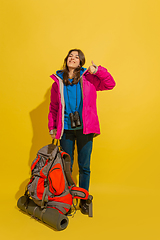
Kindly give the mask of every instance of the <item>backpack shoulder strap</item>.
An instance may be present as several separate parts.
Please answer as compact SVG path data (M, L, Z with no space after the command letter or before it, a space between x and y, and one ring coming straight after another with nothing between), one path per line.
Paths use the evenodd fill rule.
M62 150L63 151L60 151L61 156L64 160L64 171L69 185L73 186L77 186L76 185L72 177L71 172L71 160L69 154L68 154Z

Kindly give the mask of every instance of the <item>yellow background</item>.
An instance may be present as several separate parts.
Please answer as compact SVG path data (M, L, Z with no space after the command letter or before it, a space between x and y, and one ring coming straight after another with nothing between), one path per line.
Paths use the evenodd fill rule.
M0 125L1 145L1 175L0 204L1 208L0 227L0 233L1 239L34 239L55 238L62 239L66 238L89 239L94 237L111 240L160 240L160 209L159 205L160 199L160 166L159 155L160 129L159 125L160 119L160 72L159 68L160 58L160 19L159 15L160 7L160 2L156 0L115 0L109 1L101 0L97 1L93 0L70 1L66 0L1 0L0 16L1 32L0 43L1 51L0 55L1 77L0 91L1 121ZM94 197L94 218L89 218L78 211L74 218L69 218L69 224L66 230L57 232L21 213L16 206L16 202L22 194L30 176L30 165L38 150L51 142L47 127L47 117L52 79L48 77L62 66L63 60L70 48L80 48L85 54L87 61L85 67L89 67L92 59L95 64L105 66L113 76L117 84L112 91L98 93L97 104L101 128L101 135L94 140L91 168L92 172L90 192ZM77 179L77 168L75 164L74 173L74 178Z

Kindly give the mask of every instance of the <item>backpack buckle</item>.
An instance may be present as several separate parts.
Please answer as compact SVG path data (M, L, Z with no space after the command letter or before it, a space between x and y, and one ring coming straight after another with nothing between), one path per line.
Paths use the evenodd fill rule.
M48 185L48 181L47 177L44 181L44 187L46 188Z

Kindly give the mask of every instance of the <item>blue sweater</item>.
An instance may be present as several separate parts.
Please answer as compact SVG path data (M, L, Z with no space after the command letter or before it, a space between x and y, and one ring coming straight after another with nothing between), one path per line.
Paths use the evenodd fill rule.
M64 85L64 97L65 103L64 120L64 129L69 130L76 130L81 129L83 128L82 115L83 102L82 99L82 93L80 81L77 84L69 85L68 86ZM69 115L72 111L73 114L75 111L78 111L80 118L81 122L81 126L73 129L72 127L71 129L71 123ZM62 80L63 78L63 72L57 71L56 73ZM82 67L80 73L80 77L86 69ZM76 87L77 89L77 109L76 106ZM69 79L69 80L72 84L73 79Z

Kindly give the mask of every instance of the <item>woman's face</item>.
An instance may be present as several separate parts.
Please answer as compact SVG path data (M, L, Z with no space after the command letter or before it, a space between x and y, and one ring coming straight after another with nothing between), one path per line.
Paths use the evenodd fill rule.
M80 59L78 53L78 51L72 51L69 55L67 61L67 62L68 69L75 69L80 66Z

